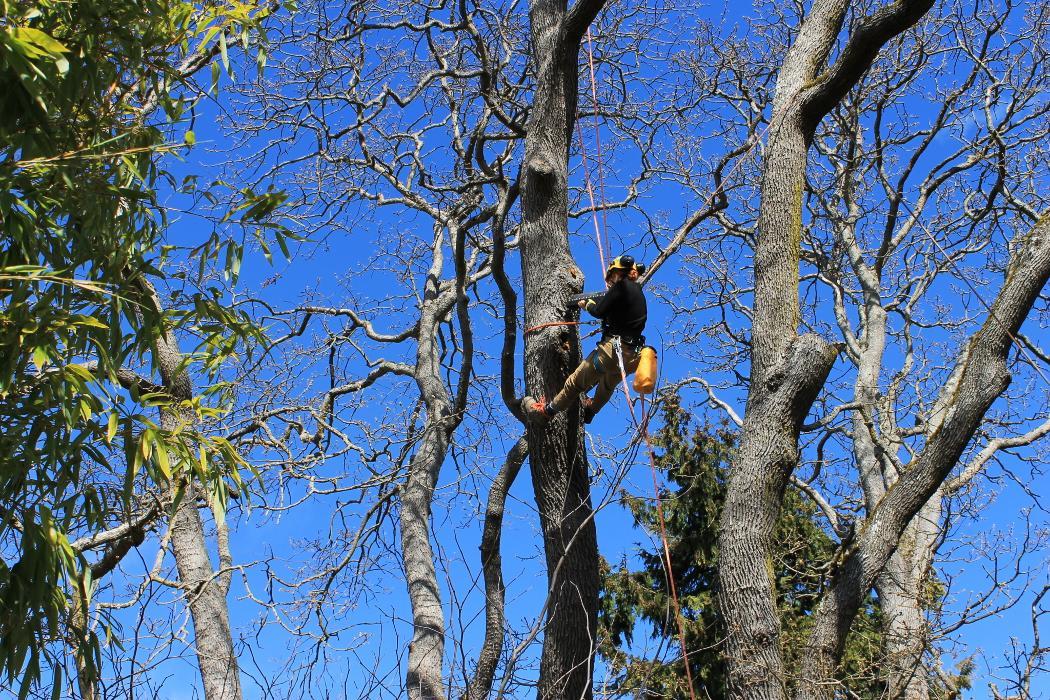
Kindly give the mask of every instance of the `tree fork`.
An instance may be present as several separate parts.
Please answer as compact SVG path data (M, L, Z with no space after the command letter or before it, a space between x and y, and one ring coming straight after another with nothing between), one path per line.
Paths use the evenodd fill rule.
M1004 283L981 328L970 338L936 405L944 415L942 424L860 528L855 546L851 549L814 615L815 625L803 657L802 678L796 698L830 698L832 690L823 681L833 672L840 659L848 630L863 598L895 550L906 527L944 481L961 456L993 402L1005 391L1010 381L1006 358L1030 309L1050 279L1050 215L1044 214L1022 239L1010 261Z
M751 380L738 456L733 460L719 535L721 594L718 599L728 627L727 660L731 698L778 699L786 697L787 687L779 644L779 627L769 570L772 528L781 509L784 489L798 461L798 439L802 420L823 385L839 349L813 336L798 336L800 317L798 293L804 186L808 150L818 124L862 77L884 44L919 20L932 5L934 0L898 0L859 20L832 65L826 64L846 18L849 0L817 0L806 15L779 71L763 172L754 268L755 281L751 355ZM809 366L796 364L807 353Z

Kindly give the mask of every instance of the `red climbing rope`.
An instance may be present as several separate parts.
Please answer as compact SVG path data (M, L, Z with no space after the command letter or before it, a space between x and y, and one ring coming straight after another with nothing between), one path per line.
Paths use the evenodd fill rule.
M600 270L603 276L606 268L604 250L601 232L599 228L593 188L591 184L589 165L584 144L582 129L579 119L576 123L577 134L579 139L584 170L586 187L591 206L591 212L595 233L596 245L598 249L601 267ZM603 208L603 221L605 213Z
M550 322L541 324L525 329L524 333L528 334L541 329L549 327L564 326L573 326L580 325L585 322L575 321L569 321L567 322Z
M662 560L673 604L687 680L690 699L697 700L688 656L684 620L675 584L657 471L656 460L649 433L647 415L639 424L634 408L627 382L626 370L623 361L622 349L617 342L616 348L622 376L622 385L635 429L643 436L649 457L653 482L656 507L663 550ZM588 62L590 73L592 99L594 107L594 129L596 145L596 167L599 173L603 220L606 225L605 198L601 144L597 110L597 95L593 52L590 29L586 33ZM590 200L597 244L604 274L605 266L601 235L599 231L593 189L582 130L577 119L577 125L584 168L586 187Z

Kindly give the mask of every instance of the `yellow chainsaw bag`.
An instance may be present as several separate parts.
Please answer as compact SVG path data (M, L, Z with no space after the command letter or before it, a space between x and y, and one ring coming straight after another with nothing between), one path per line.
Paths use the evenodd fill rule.
M655 388L657 377L657 356L655 350L649 346L645 346L641 350L633 384L635 390L640 394L651 394Z

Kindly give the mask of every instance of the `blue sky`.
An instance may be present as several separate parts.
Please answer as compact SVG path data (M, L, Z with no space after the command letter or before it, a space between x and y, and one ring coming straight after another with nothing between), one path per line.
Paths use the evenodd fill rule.
M294 259L288 263L276 255L271 267L256 250L246 256L239 287L282 309L298 304L305 294L337 301L351 295L362 308L397 291L397 279L387 271L368 268L377 236L396 227L412 227L414 219L361 209L352 236L340 231L316 231L312 242L293 247ZM482 628L477 559L480 528L475 499L456 497L460 492L483 493L503 457L520 432L517 425L505 415L489 426L470 425L484 449L458 448L445 463L435 505L434 535L443 563L444 597L450 614L448 618L450 639L463 639L469 656L476 652ZM346 602L343 618L350 625L335 644L346 649L332 652L329 677L274 691L274 696L356 697L369 681L368 662L375 659L383 672L393 673L381 682L388 692L370 697L398 697L399 667L410 632L407 598L394 555L381 551L368 591ZM545 593L546 577L528 467L524 468L510 493L503 537L504 577L507 582L508 621L519 632L533 624ZM306 506L277 517L258 509L235 511L234 557L241 563L273 556L277 568L289 573L308 556L302 540L327 537L341 526L331 518L336 497L318 498ZM201 181L227 175L227 162L250 153L253 145L218 124L219 111L233 110L228 89L217 100L200 104L193 127L198 143L174 169L175 173L201 173ZM1014 635L1026 641L1028 612L1026 602L960 632L945 666L971 654L979 654L974 689L964 697L985 698L989 671ZM244 584L236 579L229 599L235 624L251 654L242 656L246 676L261 677L285 664L291 638L273 624L254 632L261 608L247 599ZM1031 501L1016 482L1003 478L988 483L979 516L964 520L957 530L962 537L1018 530L1022 511ZM703 372L703 366L673 347L682 319L652 294L647 336L660 354L662 383L670 383ZM608 561L633 560L638 543L654 546L651 536L632 528L628 513L614 504L601 509L597 517L599 546ZM594 456L591 463L595 503L609 498L612 475L621 467L627 470L622 486L634 495L652 495L653 486L644 452L628 465ZM593 454L616 452L630 441L631 427L622 396L618 395L587 432ZM683 220L698 203L672 183L662 183L647 192L640 206L672 223ZM631 251L641 260L652 260L655 250L636 238L643 225L636 213L610 213L614 254ZM600 276L590 216L570 221L572 249L593 290ZM154 673L166 678L162 698L193 697L198 679L189 657L161 665ZM980 563L953 560L940 570L958 583L952 590L983 589L987 578ZM385 400L393 403L405 395L407 382L381 387L354 418L377 420L383 416ZM607 197L613 201L624 193L623 176L635 163L629 150L606 166ZM171 234L175 242L198 241L210 231L200 217L175 214ZM478 335L482 350L496 355L498 319L484 316ZM731 9L716 8L708 15L722 31L752 11L736 5ZM661 271L664 290L689 289L680 260ZM685 397L707 420L722 417L703 403L703 394L692 392ZM246 574L254 596L267 589L261 566ZM742 416L744 394L737 389L722 396ZM1041 585L1039 569L1046 552L1032 556L1034 586ZM1000 477L1005 469L1026 470L1006 459L1003 467L990 467L989 477ZM269 697L261 688L246 680L246 697ZM382 331L399 327L404 318L378 319ZM187 199L168 192L165 196L178 210ZM1038 493L1046 488L1046 474L1028 486ZM611 149L617 134L603 129L602 141ZM536 643L521 666L527 667L539 657ZM488 359L477 372L491 376L496 365ZM1050 681L1043 678L1035 695L1050 693ZM1046 513L1037 509L1032 518L1046 528ZM585 139L593 138L592 122L583 123ZM574 168L574 186L581 186L582 170ZM309 377L303 375L301 390L310 392ZM518 262L512 259L508 269L517 278ZM701 346L694 353L714 352ZM229 152L235 142L242 151Z

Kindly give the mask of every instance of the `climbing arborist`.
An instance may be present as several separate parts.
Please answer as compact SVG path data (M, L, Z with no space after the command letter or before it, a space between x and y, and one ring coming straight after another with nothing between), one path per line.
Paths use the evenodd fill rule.
M525 395L521 404L530 420L540 425L569 406L576 397L584 394L597 384L594 399L583 397L584 423L590 423L596 413L608 402L624 375L631 375L638 366L639 354L645 343L643 332L647 318L646 300L637 279L643 268L629 255L621 255L613 260L606 271L605 279L607 290L599 300L591 299L581 300L578 305L602 321L602 338L596 348L569 376L560 392L550 402Z

